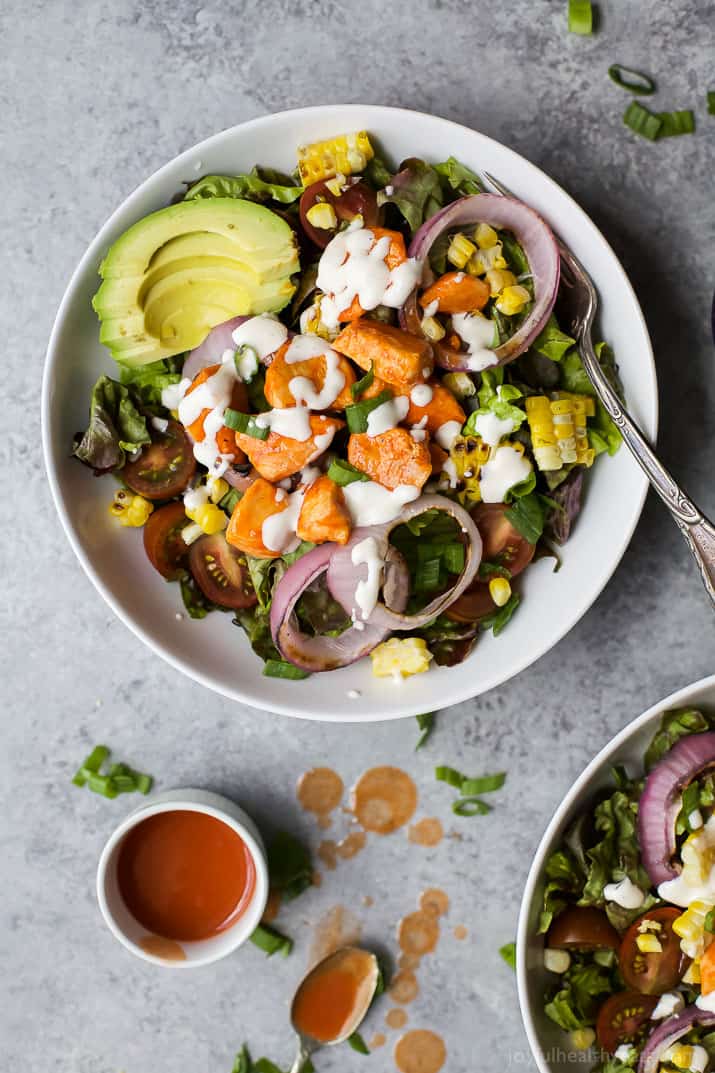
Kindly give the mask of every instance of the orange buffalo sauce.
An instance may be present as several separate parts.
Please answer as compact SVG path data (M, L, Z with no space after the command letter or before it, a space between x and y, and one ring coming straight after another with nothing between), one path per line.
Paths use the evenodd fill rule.
M292 1010L292 1021L298 1031L316 1041L326 1043L341 1039L350 1029L359 1010L365 1009L371 997L375 981L374 957L367 952L356 948L345 948L326 960L325 964L316 968L302 983L294 999Z
M156 814L139 823L129 831L121 845L117 863L117 875L120 892L129 911L149 932L166 939L192 941L208 939L232 926L248 906L255 888L255 868L249 850L236 832L220 820L201 812L179 809Z

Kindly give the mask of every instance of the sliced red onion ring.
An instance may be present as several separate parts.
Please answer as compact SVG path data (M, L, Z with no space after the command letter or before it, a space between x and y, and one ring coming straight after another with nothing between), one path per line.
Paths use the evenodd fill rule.
M327 581L331 594L350 615L356 607L356 588L365 571L362 566L356 567L352 560L352 551L356 544L370 536L376 540L380 557L386 561L390 551L389 536L393 528L430 510L437 510L449 512L461 527L466 539L465 567L453 587L433 600L421 611L413 615L403 615L405 603L397 607L386 584L382 585L384 602L379 601L367 620L368 628L377 627L386 631L415 629L425 625L449 607L475 578L481 561L482 539L476 526L468 512L458 504L442 496L425 495L406 506L399 517L383 525L355 529L347 544L332 555L328 569Z
M546 222L530 207L521 201L499 195L485 193L464 197L447 206L428 220L416 233L409 247L409 256L424 260L437 238L445 231L454 227L486 223L497 229L504 229L512 232L523 249L531 270L535 297L534 306L518 330L510 339L494 350L495 364L503 364L516 358L527 349L543 328L553 309L557 297L560 274L560 257L554 237ZM453 371L469 371L469 354L453 352L443 345L435 347L437 364ZM400 313L400 321L403 328L414 333L421 320L417 305L417 291L413 291Z
M223 353L228 349L235 350L236 346L232 337L233 331L246 321L251 318L247 316L236 316L214 327L199 346L190 352L183 366L182 376L193 380L198 373L205 367L221 362Z
M223 476L226 481L237 491L244 492L258 479L259 475L255 469L251 468L248 473L242 473L233 469L230 465Z
M284 659L307 671L316 672L328 671L353 663L369 653L389 632L387 628L367 623L351 627L336 637L307 635L301 630L295 614L295 607L300 597L308 587L325 573L338 545L327 543L317 547L303 556L289 568L276 586L271 606L270 622L273 641ZM402 556L396 554L390 561L391 572L398 574L391 583L391 598L401 610L406 604L409 588L409 576Z
M715 732L704 732L683 738L673 746L648 775L640 801L638 816L638 835L644 865L654 886L678 876L680 869L672 862L676 847L675 823L680 807L680 796L684 788L707 768L715 765Z
M667 1019L651 1033L646 1042L639 1060L638 1073L657 1073L661 1056L673 1044L680 1039L693 1027L710 1027L715 1025L715 1014L695 1006L690 1006L678 1014Z

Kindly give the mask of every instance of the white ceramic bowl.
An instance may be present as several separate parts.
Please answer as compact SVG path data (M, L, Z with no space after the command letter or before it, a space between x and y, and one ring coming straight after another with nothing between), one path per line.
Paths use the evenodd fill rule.
M520 911L517 936L517 972L519 999L526 1032L539 1073L573 1073L576 1064L585 1072L591 1068L585 1053L569 1051L567 1034L547 1018L543 1010L543 997L547 988L553 986L556 977L543 968L544 937L537 935L538 921L542 903L544 883L543 868L548 857L560 844L566 830L604 787L612 786L611 767L622 764L633 774L642 773L644 753L657 728L662 714L669 709L693 706L715 709L715 674L675 692L643 713L611 740L595 757L576 781L557 810L538 847L528 876Z
M200 621L175 619L181 604L178 586L167 585L152 569L143 552L141 532L119 528L107 513L112 482L96 480L69 455L73 435L86 425L90 389L100 372L112 373L113 363L98 341L98 322L89 302L98 285L97 268L108 246L134 221L168 203L189 181L206 172L243 172L257 162L289 171L295 166L295 146L346 131L367 128L393 162L418 154L433 162L454 155L477 171L490 171L538 210L574 250L593 277L601 297L600 333L615 347L631 412L651 440L657 432L657 385L647 328L629 281L605 239L577 204L539 169L508 148L480 134L445 120L415 112L372 106L340 105L287 112L260 118L216 135L173 160L141 185L113 214L84 254L61 304L49 344L43 389L43 440L48 476L58 510L73 549L93 583L119 617L160 656L196 680L230 698L286 714L320 720L383 719L443 708L500 685L549 650L585 613L604 587L625 551L640 514L646 490L646 480L624 447L614 459L600 460L589 477L585 505L574 534L563 552L563 569L553 575L547 562L528 569L523 583L524 603L502 637L483 636L470 659L455 668L441 668L398 684L371 676L369 661L299 682L265 678L242 633L221 613Z
M236 803L221 795L199 789L179 789L158 794L132 812L112 833L101 854L97 872L97 896L102 916L115 937L136 956L151 963L174 969L196 968L216 961L231 953L244 943L255 929L264 913L269 891L267 859L262 838L254 822ZM133 917L122 898L117 881L117 862L121 844L129 831L151 816L168 811L191 811L206 814L224 823L239 835L250 853L255 869L255 885L252 897L241 916L230 928L209 939L198 941L180 941L185 960L166 958L149 952L140 945L148 930Z

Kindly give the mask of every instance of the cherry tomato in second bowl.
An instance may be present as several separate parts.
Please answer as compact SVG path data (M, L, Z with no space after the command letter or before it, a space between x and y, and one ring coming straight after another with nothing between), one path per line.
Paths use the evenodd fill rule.
M594 907L571 906L563 911L553 922L547 936L547 946L560 949L587 950L610 949L617 950L619 946L619 936L603 911Z
M673 930L672 925L682 912L674 907L665 906L650 910L634 922L626 932L620 945L619 956L619 968L627 987L648 995L660 995L672 989L678 985L690 961L681 951L679 938ZM638 948L637 941L641 934L653 935L663 949L649 953L643 952ZM646 921L659 925L659 929L650 928L639 931Z
M637 992L622 991L610 996L601 1006L596 1023L596 1033L599 1045L606 1051L613 1055L621 1044L638 1043L652 1025L650 1019L658 1000L653 996L641 994Z

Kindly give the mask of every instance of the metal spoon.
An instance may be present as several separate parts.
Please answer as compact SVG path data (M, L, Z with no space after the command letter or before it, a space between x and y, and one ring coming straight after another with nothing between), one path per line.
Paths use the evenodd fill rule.
M703 582L711 601L715 606L715 527L676 482L660 461L631 417L625 409L602 369L594 351L591 334L598 303L597 293L593 282L579 261L565 244L555 235L561 259L562 272L561 279L565 289L563 296L568 304L572 328L583 364L600 400L618 428L629 450L666 506L685 539L698 565ZM517 197L489 174L485 173L486 179L503 196Z
M344 1042L356 1031L363 1020L372 1002L379 983L380 973L378 962L374 954L356 947L344 947L325 958L312 968L298 986L291 1007L291 1024L298 1038L298 1051L289 1073L301 1073L315 1051L323 1046L330 1046ZM315 1038L298 1026L296 1019L299 1004L308 987L315 984L318 978L341 967L354 973L359 980L355 1002L350 1015L341 1028L339 1036L328 1040Z

